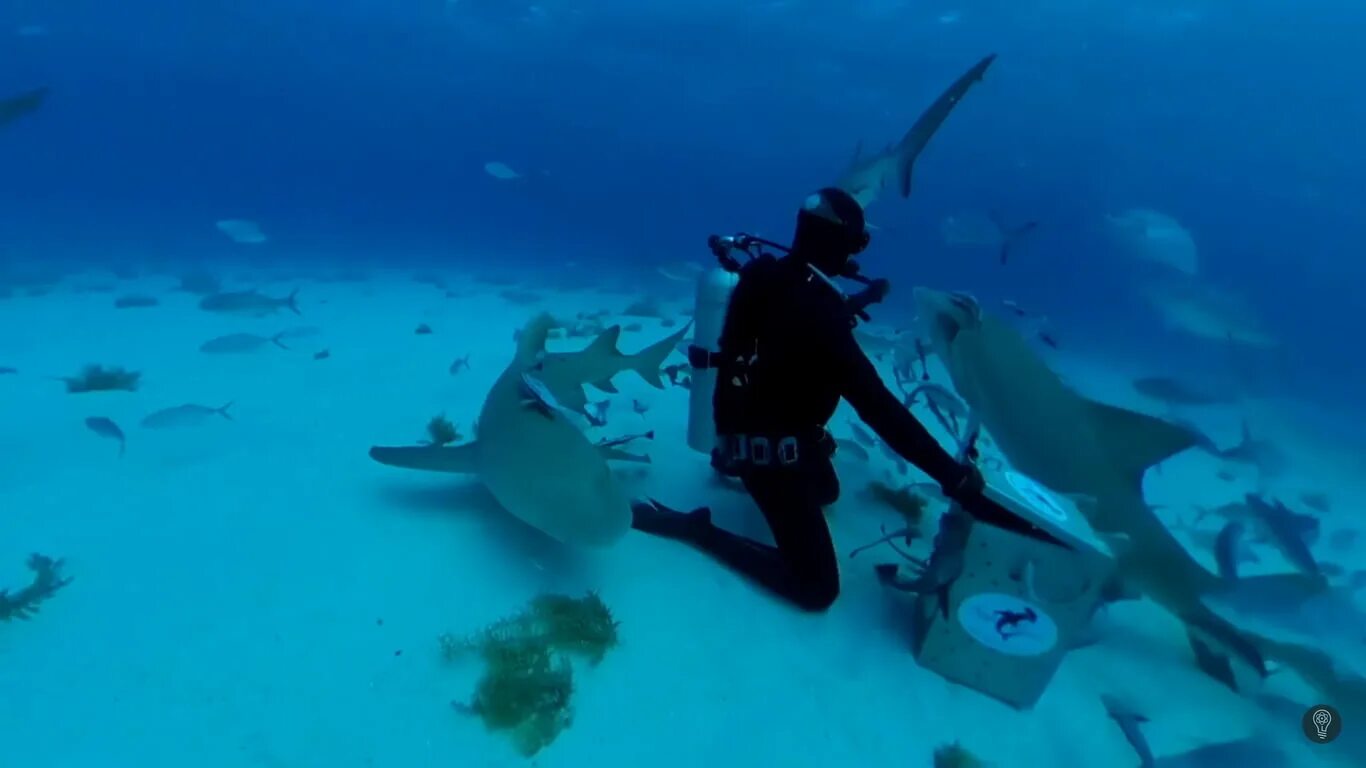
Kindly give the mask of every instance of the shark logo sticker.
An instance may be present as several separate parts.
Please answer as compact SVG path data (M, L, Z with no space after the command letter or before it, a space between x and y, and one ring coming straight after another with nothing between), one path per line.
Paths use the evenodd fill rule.
M1027 657L1049 653L1057 644L1057 628L1055 622L1042 609L1023 599L1002 593L980 593L963 600L958 609L956 618L967 634L979 643L996 652L1012 656Z
M1066 523L1069 518L1066 508L1062 506L1057 496L1032 479L1015 471L1006 471L1005 476L1010 485L1021 498L1033 511L1058 523Z

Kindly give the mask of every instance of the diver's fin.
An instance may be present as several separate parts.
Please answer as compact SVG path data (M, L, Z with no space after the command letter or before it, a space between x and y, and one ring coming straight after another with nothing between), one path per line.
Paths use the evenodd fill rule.
M1197 444L1200 438L1191 430L1142 413L1094 401L1086 401L1090 409L1098 443L1114 464L1134 487L1141 487L1143 475L1149 467Z
M472 474L477 472L477 440L455 446L430 446L372 447L369 452L370 457L381 464L404 468L447 473Z
M678 344L691 329L692 323L688 322L679 331L651 345L629 357L630 368L638 373L647 383L658 389L664 389L665 385L661 377L661 369L665 361L675 350Z

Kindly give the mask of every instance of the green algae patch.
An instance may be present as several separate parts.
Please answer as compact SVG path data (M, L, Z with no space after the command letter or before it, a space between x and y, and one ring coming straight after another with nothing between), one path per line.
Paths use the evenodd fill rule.
M579 599L557 594L545 594L535 597L522 612L498 621L466 638L445 634L438 639L443 657L450 662L479 657L486 667L468 704L455 703L457 710L480 717L490 731L506 732L519 753L529 758L551 744L573 721L574 670L571 657L595 667L618 642L618 624L601 598L592 591Z

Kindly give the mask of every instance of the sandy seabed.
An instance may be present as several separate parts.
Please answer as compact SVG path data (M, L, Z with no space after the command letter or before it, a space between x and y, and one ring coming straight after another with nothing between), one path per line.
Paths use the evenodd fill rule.
M171 292L165 279L146 278L119 288L160 296L159 307L115 310L111 294L68 290L0 300L0 363L20 372L0 378L0 582L13 591L28 581L24 560L31 551L63 558L73 582L29 621L0 623L0 765L90 766L470 766L929 766L934 748L956 740L1000 768L1133 766L1138 759L1098 702L1101 693L1121 692L1152 719L1146 731L1158 756L1255 733L1269 734L1299 766L1351 765L1345 755L1307 745L1296 716L1269 713L1195 670L1180 625L1147 602L1110 608L1108 638L1069 656L1036 708L1020 713L917 666L899 621L903 609L872 578L873 553L844 561L844 595L826 616L800 615L682 546L632 533L610 550L566 553L505 514L472 479L398 471L367 459L369 445L416 443L428 419L442 411L467 434L489 386L513 353L511 334L537 310L483 286L449 299L442 291L391 273L363 283L276 283L262 288L277 295L299 285L303 317L230 318L200 311L193 295ZM574 725L531 761L450 703L469 699L479 668L442 662L435 641L440 632L469 632L516 610L540 591L579 592L597 590L621 623L621 642L598 667L577 669ZM747 498L713 486L705 459L684 446L687 400L684 389L655 390L629 372L620 376L606 435L656 430L649 470L623 467L629 489L680 507L713 504L719 523L756 535L763 529ZM1331 489L1341 500L1366 490L1361 457L1316 442L1269 402L1258 420L1312 475L1283 478L1286 487ZM859 491L885 468L877 455L872 466L841 464L845 495L829 514L842 553L869 540L896 518ZM1147 478L1148 498L1162 504L1233 500L1206 457L1181 456ZM139 391L72 395L50 377L72 375L89 362L144 371ZM1091 396L1133 406L1123 378L1094 361L1064 360L1063 374ZM188 402L216 407L231 401L233 417L175 430L146 430L138 422L153 410ZM236 331L266 335L305 325L320 331L240 356L200 353L204 340ZM547 292L543 308L558 314L626 305L629 295ZM89 416L109 417L127 432L127 456L82 423ZM655 319L620 343L629 353L669 333ZM1314 699L1296 679L1268 680L1300 702ZM1236 438L1238 413L1212 414L1221 436ZM468 352L471 368L452 377L447 366ZM633 398L650 406L643 416L631 412ZM846 412L831 427L847 435Z

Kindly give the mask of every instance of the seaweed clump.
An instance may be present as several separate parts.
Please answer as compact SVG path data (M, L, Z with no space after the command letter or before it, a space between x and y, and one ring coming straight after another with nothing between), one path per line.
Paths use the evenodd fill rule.
M62 576L61 572L64 561L35 553L28 558L27 567L35 574L30 584L11 595L8 589L0 589L0 622L14 619L28 620L38 612L42 603L71 582L71 578Z
M508 731L519 754L530 757L553 742L573 721L573 669L569 657L579 657L596 666L617 642L617 623L599 596L591 592L579 599L557 594L539 595L522 612L500 620L466 639L444 634L439 639L444 658L455 661L472 653L482 657L487 667L469 704L454 704L458 710L480 716L489 730Z
M956 742L939 747L934 753L933 762L934 768L989 768L990 764L977 757L964 747Z
M87 365L78 376L60 378L66 385L68 393L82 393L100 391L136 391L140 383L141 372L129 371L121 367L106 368L100 365Z
M895 488L880 481L872 481L868 489L873 498L895 510L905 521L909 527L919 527L923 522L929 501L926 497L907 487Z
M442 446L458 441L461 437L455 425L445 417L444 413L433 417L428 423L426 429L428 438L422 442L427 445Z

